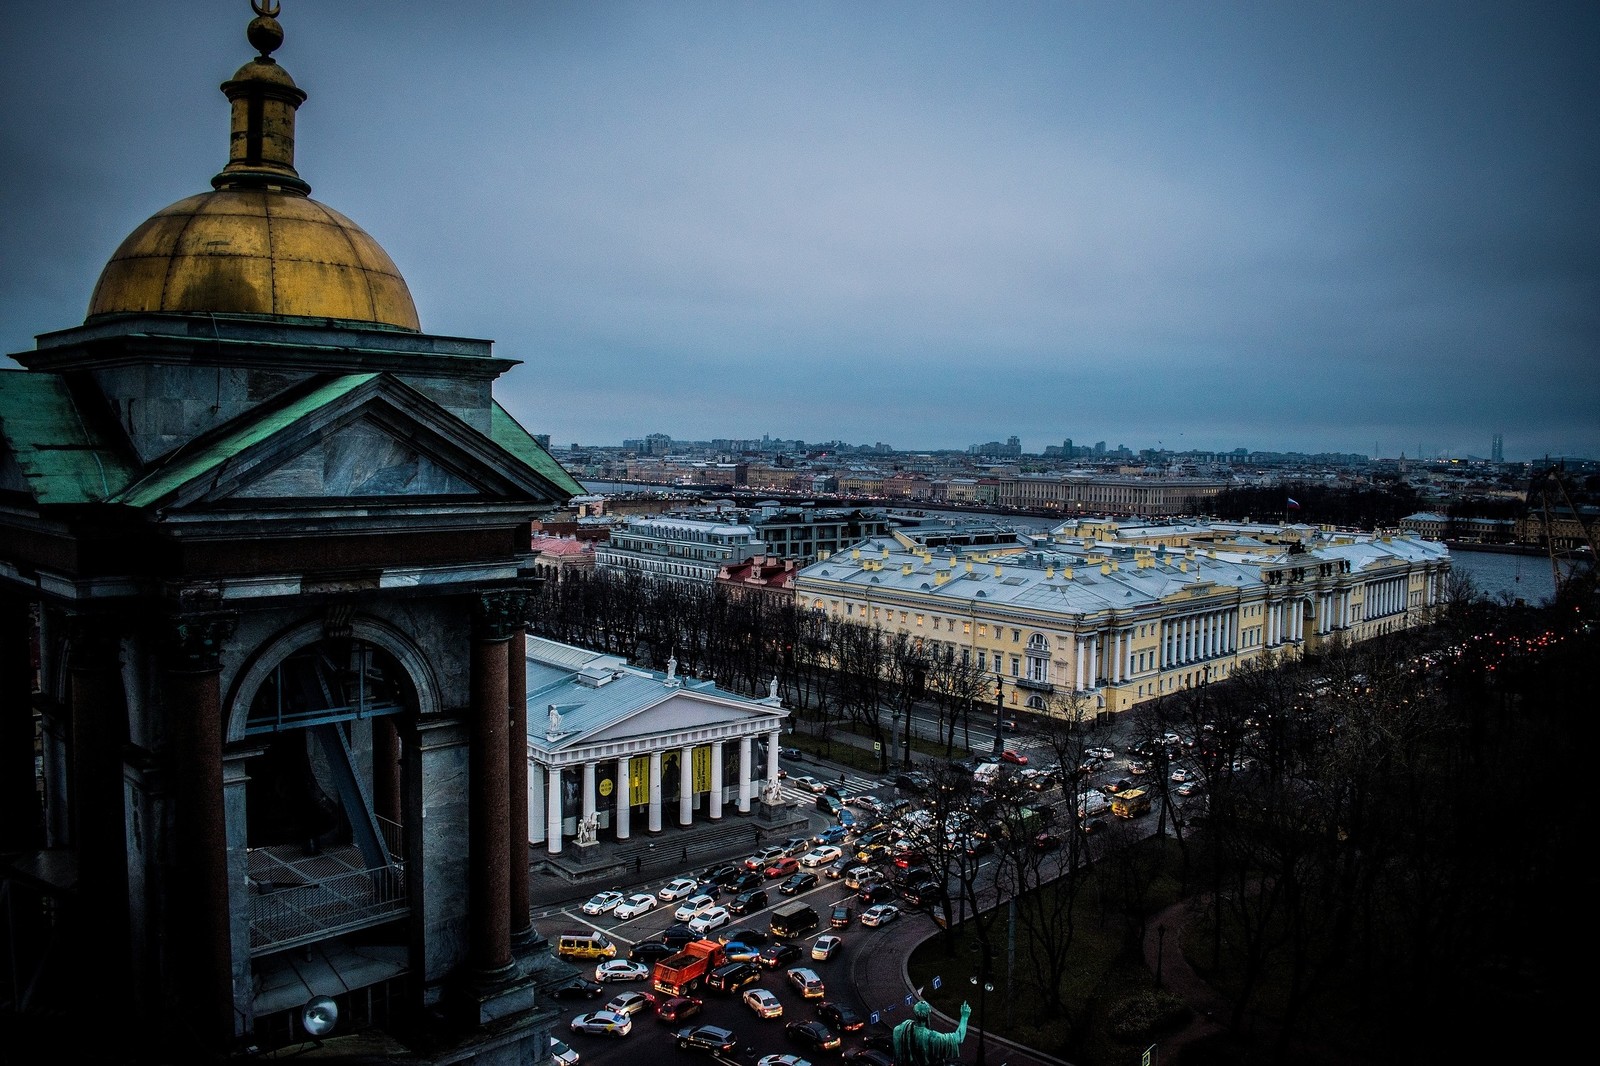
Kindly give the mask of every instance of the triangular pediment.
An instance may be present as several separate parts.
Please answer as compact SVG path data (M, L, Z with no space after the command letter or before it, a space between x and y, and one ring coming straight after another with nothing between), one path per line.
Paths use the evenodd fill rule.
M736 721L774 718L774 714L755 707L712 698L692 690L683 690L661 702L610 723L582 737L581 743L587 744L611 742L637 737L692 731ZM775 709L778 717L783 715L782 709Z
M571 495L546 475L490 437L395 378L379 373L329 377L238 419L160 462L115 500L135 507L181 508L276 501L299 504L323 501L383 500L557 503Z

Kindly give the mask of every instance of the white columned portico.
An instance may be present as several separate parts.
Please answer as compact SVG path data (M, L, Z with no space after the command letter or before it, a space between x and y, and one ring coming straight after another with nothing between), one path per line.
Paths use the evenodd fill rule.
M630 838L631 792L631 759L627 756L622 756L617 759L615 778L616 788L614 818L615 835L617 840L625 840Z
M708 815L713 820L721 820L723 813L723 776L724 742L719 740L714 742L711 747L711 787L708 805Z
M546 840L548 853L559 854L562 849L561 823L562 819L561 773L558 767L549 767L546 772Z
M686 745L680 748L679 803L679 825L686 827L692 824L693 778L693 746Z
M751 811L751 786L753 774L753 738L747 735L740 738L738 811L747 814Z
M649 787L648 830L652 833L660 833L662 828L661 805L662 801L661 776L661 753L653 750L649 755Z
M767 743L764 788L769 789L776 785L779 770L778 755L780 734L776 729L766 733Z

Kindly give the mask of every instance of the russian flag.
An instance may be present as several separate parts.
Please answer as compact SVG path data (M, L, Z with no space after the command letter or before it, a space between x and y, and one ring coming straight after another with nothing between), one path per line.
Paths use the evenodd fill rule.
M1300 504L1294 498L1287 498L1287 508L1293 510L1300 509Z

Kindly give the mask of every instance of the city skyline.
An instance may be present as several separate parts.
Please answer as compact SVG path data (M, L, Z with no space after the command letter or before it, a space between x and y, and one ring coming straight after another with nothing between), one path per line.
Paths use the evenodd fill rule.
M1600 214L1594 207L1597 9L1587 4L1230 4L817 5L482 3L444 9L284 1L281 61L310 97L299 116L297 164L314 197L354 219L386 248L408 280L426 331L494 339L498 356L523 360L496 388L513 415L557 444L600 444L662 431L677 439L782 437L886 443L901 451L955 449L1016 434L1029 454L1067 438L1135 449L1487 456L1498 434L1508 460L1599 454ZM9 161L0 306L7 354L81 320L97 274L123 236L161 207L204 188L226 160L227 106L216 86L252 54L240 31L247 3L151 0L133 20L107 1L57 5L20 3L0 48L9 115L1 134Z

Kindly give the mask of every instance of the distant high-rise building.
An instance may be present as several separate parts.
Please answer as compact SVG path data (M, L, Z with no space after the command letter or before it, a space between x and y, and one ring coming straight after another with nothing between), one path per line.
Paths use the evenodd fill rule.
M1491 451L1491 458L1493 462L1498 463L1504 462L1503 448L1503 438L1502 434L1497 433L1492 436Z

